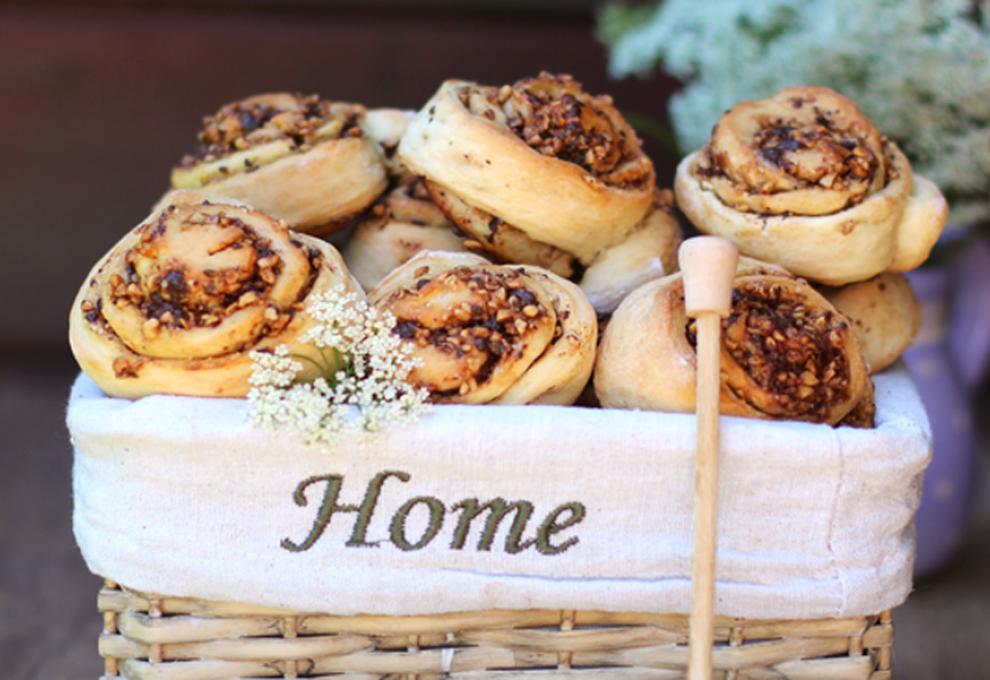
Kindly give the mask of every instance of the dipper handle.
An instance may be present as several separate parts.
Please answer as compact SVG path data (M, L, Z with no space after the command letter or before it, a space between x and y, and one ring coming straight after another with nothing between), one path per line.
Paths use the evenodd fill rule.
M738 261L738 253L733 243L718 237L696 237L683 242L679 252L687 314L697 320L697 374L696 397L697 443L695 477L694 522L694 549L692 575L692 606L689 629L688 680L710 680L712 676L712 652L714 641L714 611L716 560L719 429L721 316L727 315L731 307L732 287Z
M703 236L685 240L680 248L678 256L684 284L685 301L686 311L689 316L696 317L705 312L713 312L723 316L727 315L731 307L732 284L735 275L739 257L736 247L729 241L720 237Z

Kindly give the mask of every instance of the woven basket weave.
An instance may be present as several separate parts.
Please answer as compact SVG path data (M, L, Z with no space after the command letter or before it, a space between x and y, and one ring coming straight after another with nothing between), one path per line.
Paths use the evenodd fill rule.
M235 678L348 678L370 680L450 678L468 680L539 680L561 678L636 680L682 678L687 664L687 619L686 615L535 610L527 611L490 610L429 616L332 616L132 592L108 580L97 601L105 622L98 649L105 660L105 677L197 680ZM890 680L892 625L890 611L870 617L815 620L752 620L716 618L715 678L719 680L807 679L850 680Z

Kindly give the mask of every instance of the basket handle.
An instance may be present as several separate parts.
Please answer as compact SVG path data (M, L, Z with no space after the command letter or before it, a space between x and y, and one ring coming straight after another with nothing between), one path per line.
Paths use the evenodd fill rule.
M679 262L683 277L686 313L697 321L697 369L696 412L697 422L694 513L694 546L692 576L692 608L690 613L688 680L709 680L712 676L712 652L714 641L714 611L718 476L721 318L730 312L732 285L738 261L738 253L733 243L718 237L704 236L685 240L679 251Z

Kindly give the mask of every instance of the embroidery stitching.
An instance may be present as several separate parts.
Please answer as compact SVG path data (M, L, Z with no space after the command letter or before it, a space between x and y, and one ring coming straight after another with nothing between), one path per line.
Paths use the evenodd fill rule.
M395 510L388 524L388 541L401 551L410 552L424 549L433 542L442 530L448 513L460 512L448 546L452 550L465 550L475 520L487 513L475 547L478 552L491 552L501 527L511 513L513 518L505 537L503 549L506 554L518 554L530 548L545 556L554 556L564 553L581 541L576 534L557 544L553 542L555 536L581 523L587 516L587 507L579 501L570 501L556 506L541 521L531 538L524 537L535 510L534 503L524 499L510 501L500 496L483 501L477 497L468 497L448 505L434 496L419 495L408 499ZM336 514L355 513L355 522L344 547L380 547L382 540L368 540L367 535L388 478L394 478L404 484L411 481L411 473L399 470L384 470L374 475L368 483L360 505L340 502L345 475L337 474L314 475L303 480L294 488L292 500L299 507L309 507L308 489L316 484L325 483L321 502L309 531L300 543L284 537L279 544L284 550L297 553L309 550L322 538ZM429 513L429 519L422 535L412 542L407 535L407 520L417 505L425 505Z
M516 515L505 541L505 551L511 555L521 552L535 543L534 538L520 543L521 536L534 510L533 504L528 501L517 501L509 503L500 496L484 504L480 504L477 498L464 499L451 506L451 511L463 510L450 544L451 549L460 550L464 548L472 521L485 510L490 511L477 545L478 551L490 551L501 522L509 512L515 511Z
M581 540L575 535L558 546L551 545L550 539L553 535L565 530L581 522L586 515L586 505L575 501L560 505L549 513L537 531L536 547L539 552L545 555L558 555L568 550ZM561 524L556 523L558 516L565 511L570 511L571 516Z
M413 551L420 550L432 541L442 528L445 512L445 506L439 499L429 496L417 496L405 502L395 513L390 524L390 532L391 542L402 551ZM409 514L415 506L421 503L428 505L430 516L429 523L422 537L414 543L410 543L406 536L406 524Z

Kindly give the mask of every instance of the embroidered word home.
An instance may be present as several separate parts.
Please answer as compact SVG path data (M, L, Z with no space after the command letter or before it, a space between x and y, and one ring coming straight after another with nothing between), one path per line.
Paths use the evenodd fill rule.
M415 551L423 549L434 541L446 526L450 529L449 550L462 550L472 545L477 551L492 551L500 527L506 527L504 542L501 547L508 554L517 554L532 548L542 555L553 556L564 552L580 542L577 535L562 535L583 521L586 515L586 508L581 502L565 502L555 507L531 526L535 509L534 504L526 500L508 500L498 497L490 499L466 498L448 505L434 496L416 496L408 499L396 509L389 522L389 542L402 551ZM332 474L309 477L298 484L293 494L295 505L308 507L307 491L312 488L317 492L322 485L323 496L309 532L299 543L285 537L281 542L281 547L292 552L301 552L311 549L336 517L352 514L353 526L345 546L355 548L378 547L382 541L368 541L367 532L386 483L390 479L407 484L412 476L405 471L389 470L377 473L367 484L362 502L358 505L342 503L340 498L345 476ZM426 511L429 519L424 529L410 536L406 520L419 505Z

